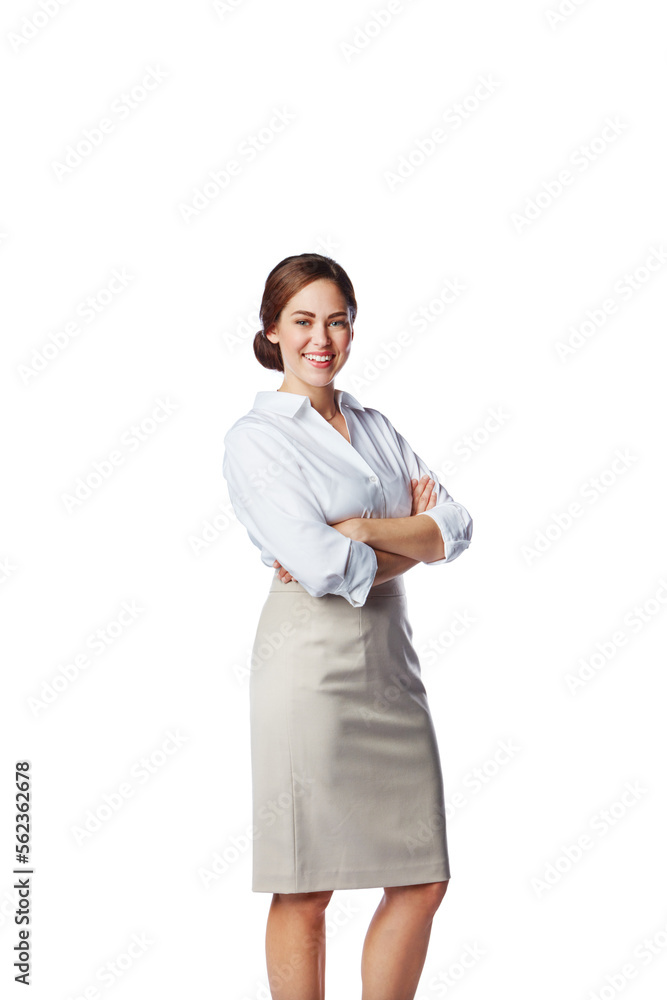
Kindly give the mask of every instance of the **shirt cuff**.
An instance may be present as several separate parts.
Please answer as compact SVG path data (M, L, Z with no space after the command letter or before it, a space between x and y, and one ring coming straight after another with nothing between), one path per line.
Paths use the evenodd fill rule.
M338 596L342 596L354 607L364 606L374 580L378 565L375 550L367 544L357 540L349 539L350 543L344 577L342 582L335 592Z
M415 516L427 515L431 517L439 527L443 540L445 554L443 558L423 564L429 566L436 566L454 561L470 544L472 533L472 519L457 503L447 502L433 508L429 511L423 511Z

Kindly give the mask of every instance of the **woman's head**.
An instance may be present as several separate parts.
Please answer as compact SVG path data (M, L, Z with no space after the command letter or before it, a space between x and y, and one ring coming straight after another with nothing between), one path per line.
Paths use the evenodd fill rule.
M357 309L353 286L344 269L332 259L315 253L308 253L285 258L268 274L260 309L262 328L255 336L253 345L256 357L264 367L293 375L310 384L321 386L330 382L347 360ZM306 353L328 351L334 355L327 367L312 364L305 357Z

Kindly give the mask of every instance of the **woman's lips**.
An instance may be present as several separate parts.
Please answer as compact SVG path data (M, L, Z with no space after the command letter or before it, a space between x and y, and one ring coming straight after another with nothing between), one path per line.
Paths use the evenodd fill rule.
M333 357L328 360L322 362L318 361L314 361L304 355L305 360L310 363L314 367L323 369L327 367L333 363Z

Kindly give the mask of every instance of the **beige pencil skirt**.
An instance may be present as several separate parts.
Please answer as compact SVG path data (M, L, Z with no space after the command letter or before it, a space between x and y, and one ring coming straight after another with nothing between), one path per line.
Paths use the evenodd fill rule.
M408 620L404 580L401 576L371 589L364 605L356 608L340 595L310 596L298 582L282 583L276 572L260 615L253 647L249 687L250 707L253 828L252 891L291 893L321 890L395 886L446 880L450 877L442 773L435 731Z

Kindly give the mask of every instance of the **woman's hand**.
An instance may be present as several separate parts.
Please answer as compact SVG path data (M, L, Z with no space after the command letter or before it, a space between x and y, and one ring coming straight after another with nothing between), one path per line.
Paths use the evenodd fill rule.
M287 583L291 581L298 582L291 575L278 561L279 560L274 560L273 566L279 569L279 576L282 582Z
M412 493L412 505L411 516L433 508L436 503L436 496L433 488L435 484L434 480L425 475L419 480L411 479Z

